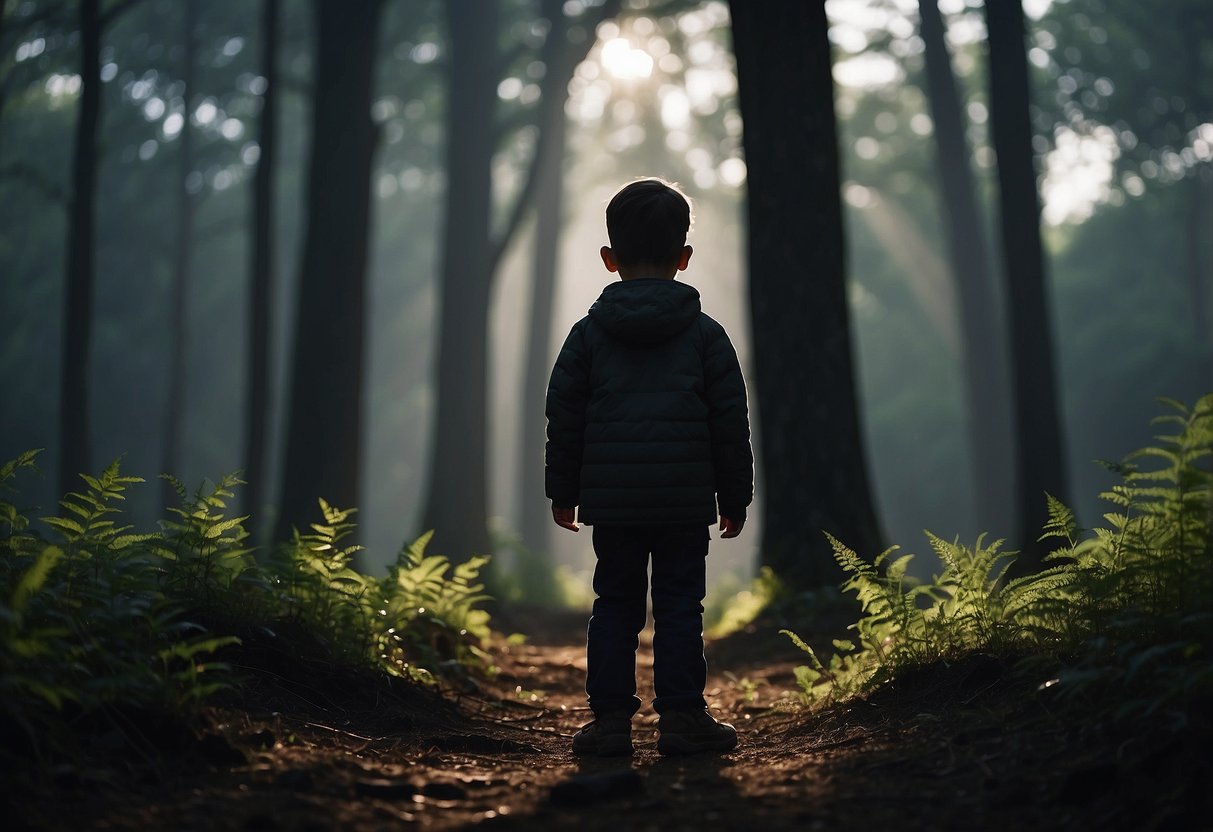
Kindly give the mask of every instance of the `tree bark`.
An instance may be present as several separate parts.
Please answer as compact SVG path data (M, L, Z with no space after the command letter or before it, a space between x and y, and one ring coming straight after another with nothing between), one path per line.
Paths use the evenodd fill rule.
M961 361L964 380L972 478L979 529L1003 528L1012 518L1012 495L1003 472L1011 470L1008 376L1006 367L1005 332L988 266L989 262L982 209L976 195L962 106L945 39L945 27L936 0L919 0L930 108L934 124L936 158L942 189L942 204L950 265L959 299L958 319L962 340Z
M1185 188L1188 208L1185 214L1185 257L1192 331L1199 352L1197 356L1197 370L1200 382L1213 390L1213 347L1209 342L1210 326L1207 294L1205 287L1207 269L1202 253L1202 240L1206 238L1205 230L1210 226L1205 217L1204 183L1198 169L1181 184Z
M1188 209L1185 213L1185 231L1186 265L1194 339L1198 349L1197 368L1200 382L1213 390L1213 345L1209 340L1210 324L1209 294L1206 287L1213 263L1207 263L1202 253L1202 243L1209 238L1208 230L1210 226L1206 212L1205 192L1212 177L1207 176L1208 170L1197 166L1183 183L1187 190ZM1190 108L1196 113L1209 114L1210 100L1206 94L1207 76L1201 59L1202 47L1209 38L1199 25L1188 25L1184 31L1186 77L1191 80L1188 95Z
M424 527L435 531L431 549L457 560L491 551L487 525L487 337L491 274L490 225L492 156L495 149L496 88L498 83L498 2L452 0L445 5L451 48L448 70L445 170L447 174L447 193L442 241L440 303L436 383L437 401L427 503L423 516Z
M313 8L317 41L305 237L294 331L284 471L276 536L281 541L318 518L318 497L342 508L357 505L360 466L364 364L364 304L368 255L371 174L377 132L370 113L377 46L377 25L381 8L379 0L346 3L341 0L318 0Z
M169 353L169 373L166 386L167 396L163 415L161 469L165 473L181 476L181 435L183 428L186 375L186 351L188 319L186 313L186 298L191 278L194 230L197 195L190 192L188 181L194 169L194 135L191 123L193 100L196 89L196 29L198 21L198 0L187 0L184 4L182 98L185 110L178 148L176 235L168 317ZM173 488L166 483L162 489L162 504L166 507L177 503L178 497Z
M777 3L731 2L748 181L749 260L754 388L757 394L763 476L764 526L761 557L791 588L808 589L835 584L841 579L823 530L870 557L879 551L881 537L872 504L861 439L851 351L839 165L827 20L823 4L787 0Z
M263 0L261 21L262 73L266 85L261 104L258 142L260 153L253 182L248 335L248 371L246 391L245 436L245 479L247 483L244 501L244 513L253 515L257 525L266 502L266 441L271 383L270 369L275 233L274 210L274 167L276 155L278 79L277 62L280 0Z
M97 168L96 141L101 112L100 48L101 26L99 0L81 0L79 7L81 95L74 140L70 202L66 242L67 254L60 401L60 421L59 494L76 489L79 473L91 472L89 426L89 379L95 257L95 221L94 208Z
M542 58L547 68L543 83L538 123L543 142L531 164L538 166L535 191L536 225L532 264L532 279L524 370L521 451L518 482L521 505L521 537L525 546L537 557L547 558L552 522L548 502L544 496L543 461L546 436L545 399L552 364L551 345L559 247L564 219L563 166L566 146L568 86L579 63L586 57L593 41L589 37L576 44L567 40L571 21L562 14L560 0L545 0L544 14L552 23ZM584 27L592 32L598 23L618 14L621 0L606 0Z
M1020 1L985 4L989 49L990 102L993 141L998 161L1003 259L1005 266L1008 322L1010 333L1016 443L1017 538L1012 544L1022 552L1015 569L1020 573L1039 568L1045 549L1037 540L1047 516L1046 492L1065 501L1067 492L1065 465L1056 391L1053 339L1047 299L1045 269L1040 230L1040 205L1031 144L1032 134L1029 115L1029 86L1025 42L1025 18Z
M7 0L0 0L0 54L8 52L7 38L9 33L9 16ZM0 74L0 116L2 116L7 98L6 91L8 77L4 74ZM0 129L0 151L2 151L4 134ZM0 152L0 161L4 157Z

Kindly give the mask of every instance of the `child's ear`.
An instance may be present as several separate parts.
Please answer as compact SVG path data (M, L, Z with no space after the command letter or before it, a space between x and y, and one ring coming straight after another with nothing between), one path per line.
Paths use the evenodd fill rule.
M693 253L693 248L689 245L685 245L681 251L677 263L677 268L679 271L683 271L687 269L691 257Z
M600 255L605 267L609 272L614 273L618 272L618 263L611 248L607 246L603 246L600 250Z

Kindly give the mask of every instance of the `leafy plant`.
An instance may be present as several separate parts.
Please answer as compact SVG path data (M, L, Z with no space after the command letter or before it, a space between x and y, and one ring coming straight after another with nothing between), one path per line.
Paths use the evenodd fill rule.
M312 524L310 533L304 534L295 529L292 541L279 549L270 565L267 581L278 590L269 614L273 619L287 619L300 622L339 658L362 662L369 656L372 639L370 629L375 607L371 591L375 582L350 567L354 556L363 547L344 543L357 528L351 519L356 509L336 509L322 499L318 502L324 522Z
M736 584L718 586L705 602L704 622L706 635L712 638L723 638L748 626L775 600L785 593L782 583L770 567L763 566L747 588L735 591Z
M178 567L172 571L173 591L184 596L202 597L206 604L216 603L224 592L232 589L241 576L255 567L252 550L245 545L248 535L243 525L249 516L226 518L227 501L235 497L234 489L243 482L236 475L229 475L208 488L204 485L191 495L177 478L162 474L181 500L181 506L168 508L170 517L161 522L161 533L140 538L157 553Z
M7 719L20 730L24 745L41 757L46 748L71 741L67 717L134 709L180 714L234 681L226 664L208 658L235 639L216 636L188 618L191 600L168 591L178 571L166 554L167 537L135 534L117 523L127 488L141 480L121 474L116 461L97 477L83 476L84 489L67 494L60 504L65 514L44 518L46 525L62 540L56 545L31 532L28 519L7 501L0 508L11 532L0 544L0 617L0 689ZM0 469L0 483L8 490L18 469L32 467L33 457L26 455Z
M1064 545L1049 556L1046 570L1013 580L1005 580L1014 556L980 536L972 547L927 534L944 567L943 573L921 584L906 577L911 555L895 557L896 547L868 562L838 540L829 538L837 561L848 576L842 588L857 598L862 614L851 627L859 641L835 640L836 652L825 662L794 632L783 630L808 656L810 663L795 670L805 703L827 703L872 689L907 668L978 652L1021 658L1021 666L1065 668L1046 684L1064 697L1079 698L1110 682L1141 689L1117 705L1115 717L1168 710L1174 723L1183 725L1184 705L1213 691L1213 616L1206 602L1213 587L1213 550L1210 533L1213 502L1213 397L1210 393L1190 408L1170 399L1163 402L1173 411L1155 420L1167 429L1153 444L1111 467L1122 476L1122 482L1100 496L1115 507L1103 516L1107 525L1085 532L1078 529L1072 511L1049 494L1049 517L1042 539L1059 539Z
M54 542L33 529L25 513L3 497L15 493L12 479L35 465L36 451L0 466L0 682L6 754L26 748L41 757L78 739L71 726L98 714L124 732L130 719L114 717L116 712L148 711L184 719L217 692L243 683L224 658L241 643L235 634L269 630L290 621L323 646L332 661L371 666L416 679L487 664L477 644L488 635L488 614L479 606L487 599L477 578L488 558L476 558L456 566L440 556L424 554L429 534L405 550L387 578L371 578L353 569L353 509L339 509L320 500L321 519L259 564L247 544L246 516L229 517L227 506L241 480L232 475L190 493L177 479L166 477L180 498L156 531L138 534L121 522L126 491L143 480L122 474L117 460L96 477L82 476L83 488L63 497L60 514L42 519Z
M474 643L489 636L489 614L478 606L488 599L482 583L477 582L480 572L489 561L488 557L480 556L454 566L443 556L426 554L425 550L433 534L428 532L401 551L397 561L379 587L384 604L380 612L381 623L391 625L379 631L380 654L388 665L402 671L415 662L428 667L465 663L470 657L483 658L477 651Z

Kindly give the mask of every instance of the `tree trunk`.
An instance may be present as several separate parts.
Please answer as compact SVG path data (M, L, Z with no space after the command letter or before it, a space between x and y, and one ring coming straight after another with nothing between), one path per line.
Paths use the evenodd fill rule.
M983 213L976 194L962 108L945 39L945 27L936 0L920 0L921 33L925 46L926 75L935 133L936 161L940 177L949 259L959 301L958 318L962 340L961 360L964 379L972 478L979 529L1004 528L1012 519L1010 506L1013 496L1004 476L1011 468L1008 379L1002 319L989 272Z
M1188 209L1185 213L1186 265L1194 341L1198 348L1197 367L1200 383L1213 390L1213 346L1210 342L1210 320L1209 297L1206 285L1212 264L1207 265L1202 252L1202 243L1208 239L1209 219L1205 212L1206 204L1204 197L1210 178L1208 166L1197 166L1184 182L1187 192ZM1205 93L1207 79L1201 59L1202 47L1207 37L1199 26L1192 25L1185 28L1184 37L1186 74L1191 83L1187 96L1192 112L1209 114L1210 102Z
M184 102L185 116L179 140L178 154L176 234L172 281L170 288L168 323L169 347L169 376L167 382L167 397L163 415L161 469L165 473L181 476L181 434L183 430L187 332L186 298L191 278L194 229L197 195L190 192L188 181L195 167L194 138L191 119L196 83L196 29L198 21L198 0L186 0L184 5L182 98ZM177 504L178 496L166 483L162 489L162 502L165 507Z
M565 138L564 115L562 111L549 127L552 144L546 157L535 161L543 167L536 191L536 225L532 266L531 298L528 306L531 318L527 334L525 376L523 388L523 410L519 492L522 505L521 539L532 552L547 552L553 522L543 489L544 451L546 435L544 405L552 361L550 345L560 237L564 218L564 200L562 176Z
M1185 269L1187 273L1189 304L1191 308L1191 324L1197 349L1197 369L1200 383L1213 390L1213 347L1209 344L1210 326L1208 310L1208 297L1205 289L1206 269L1201 249L1208 223L1205 218L1203 192L1206 188L1198 169L1181 184L1185 187L1188 206L1185 216Z
M532 164L538 166L535 192L536 220L529 304L530 320L527 332L523 388L521 453L518 482L521 505L521 536L524 546L540 557L546 558L550 541L551 515L544 494L545 401L552 360L550 349L560 241L564 218L563 168L567 128L564 106L567 99L568 78L555 63L559 46L567 43L567 26L563 22L559 2L548 2L547 7L556 6L549 41L553 48L545 50L545 63L548 67L540 107L539 129L544 137L543 155L537 155ZM523 582L552 580L552 571L549 567L546 575L519 576Z
M563 15L560 0L546 0L543 13L552 23L542 58L547 69L544 77L538 122L542 140L532 164L537 166L535 191L536 225L532 265L530 316L525 355L521 449L518 486L521 504L521 540L535 559L534 567L546 570L546 575L521 578L536 584L535 598L552 597L551 569L548 551L552 523L549 505L544 495L543 462L546 436L545 399L552 363L551 345L559 247L564 219L563 166L566 146L568 86L579 63L585 58L593 42L588 37L576 44L567 39L571 21ZM583 27L592 31L598 23L619 13L620 0L607 0Z
M1010 333L1017 463L1015 469L1018 520L1014 545L1022 551L1016 570L1021 573L1039 568L1045 549L1036 542L1047 516L1045 492L1066 500L1066 475L1054 376L1055 370L1040 225L1040 206L1033 160L1029 111L1029 87L1025 43L1025 19L1020 1L985 4L989 44L990 101L993 142L998 161L1003 256L1006 276L1008 322Z
M9 32L9 14L7 0L0 0L0 54L7 53L8 49L7 37ZM6 74L0 73L0 117L2 117L7 99L7 84L8 78ZM4 134L0 129L0 151L2 151ZM0 153L0 162L3 158L2 152Z
M245 478L247 483L244 501L244 513L253 515L253 522L258 530L266 501L266 439L269 414L272 297L275 236L274 209L274 165L276 157L278 78L277 68L278 28L280 0L263 0L261 25L262 73L266 84L261 104L258 142L260 151L253 186L249 300L248 359L245 424Z
M488 552L486 463L487 445L487 334L491 272L490 231L491 163L495 145L496 88L498 83L498 2L453 0L445 5L451 48L449 56L445 163L447 186L441 261L440 311L436 383L437 401L427 503L423 523L427 529L435 529L432 550L458 560Z
M304 529L318 518L317 499L322 498L341 508L357 505L361 444L363 379L364 311L369 230L371 170L378 131L370 118L380 2L374 0L346 3L339 0L317 0L314 11L317 39L305 237L295 324L285 457L277 538L288 539L293 527Z
M95 221L94 208L97 160L96 141L101 110L100 49L101 26L99 0L81 0L79 8L81 96L75 134L72 166L71 193L66 242L67 254L60 403L60 421L59 494L77 488L79 473L91 472L89 432L89 374L95 257Z
M764 531L761 547L763 559L794 589L812 589L837 583L841 579L823 530L870 557L879 551L881 537L872 504L862 446L851 353L840 180L827 19L823 4L788 0L778 3L731 2L748 178L749 259L754 387L757 395L763 477Z

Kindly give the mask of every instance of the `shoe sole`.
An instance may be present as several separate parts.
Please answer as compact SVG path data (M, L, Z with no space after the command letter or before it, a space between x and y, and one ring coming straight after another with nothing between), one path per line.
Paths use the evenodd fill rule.
M730 751L737 746L737 738L697 740L678 735L666 735L659 738L657 745L658 752L665 756L677 756L711 752L722 753Z

